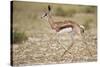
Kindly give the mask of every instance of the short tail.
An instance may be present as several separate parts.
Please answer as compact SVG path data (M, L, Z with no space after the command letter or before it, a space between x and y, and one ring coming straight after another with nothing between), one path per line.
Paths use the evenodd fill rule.
M81 33L84 33L85 29L86 28L82 25L80 25Z

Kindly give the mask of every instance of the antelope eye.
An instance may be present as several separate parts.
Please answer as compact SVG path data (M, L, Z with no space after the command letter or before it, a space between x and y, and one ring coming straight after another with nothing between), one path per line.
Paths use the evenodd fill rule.
M47 14L46 12L44 16L47 16Z
M47 14L46 12L43 16L43 17L47 16Z

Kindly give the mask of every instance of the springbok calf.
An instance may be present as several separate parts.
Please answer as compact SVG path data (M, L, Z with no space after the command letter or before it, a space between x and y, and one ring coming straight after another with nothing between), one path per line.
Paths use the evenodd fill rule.
M70 33L71 38L72 40L72 44L64 53L65 55L66 51L67 51L71 48L74 42L73 36L75 35L73 34L78 34L76 35L81 36L82 33L84 33L84 26L78 24L73 21L69 20L65 20L56 22L54 21L51 13L51 7L52 6L48 5L48 11L40 18L46 17L47 16L49 24L50 24L51 28L57 32L60 32L65 30L66 32Z

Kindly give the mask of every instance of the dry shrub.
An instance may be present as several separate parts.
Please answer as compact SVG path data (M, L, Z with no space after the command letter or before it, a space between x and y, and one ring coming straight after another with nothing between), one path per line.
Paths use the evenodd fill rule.
M83 7L83 12L86 13L96 13L96 11L97 7L93 6L88 6L84 8Z
M27 39L27 37L25 33L23 32L14 31L12 34L13 35L13 39L12 43L20 43L25 40Z
M56 11L55 15L59 16L63 16L72 17L76 12L76 10L71 8L69 8L65 10L63 8L59 7L56 9Z
M93 21L93 18L89 17L87 17L86 16L84 25L86 30L90 29L90 25Z

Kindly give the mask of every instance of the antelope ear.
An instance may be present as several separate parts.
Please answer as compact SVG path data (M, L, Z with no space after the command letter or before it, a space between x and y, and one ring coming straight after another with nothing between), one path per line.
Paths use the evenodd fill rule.
M51 7L52 6L48 5L48 10L51 11Z

